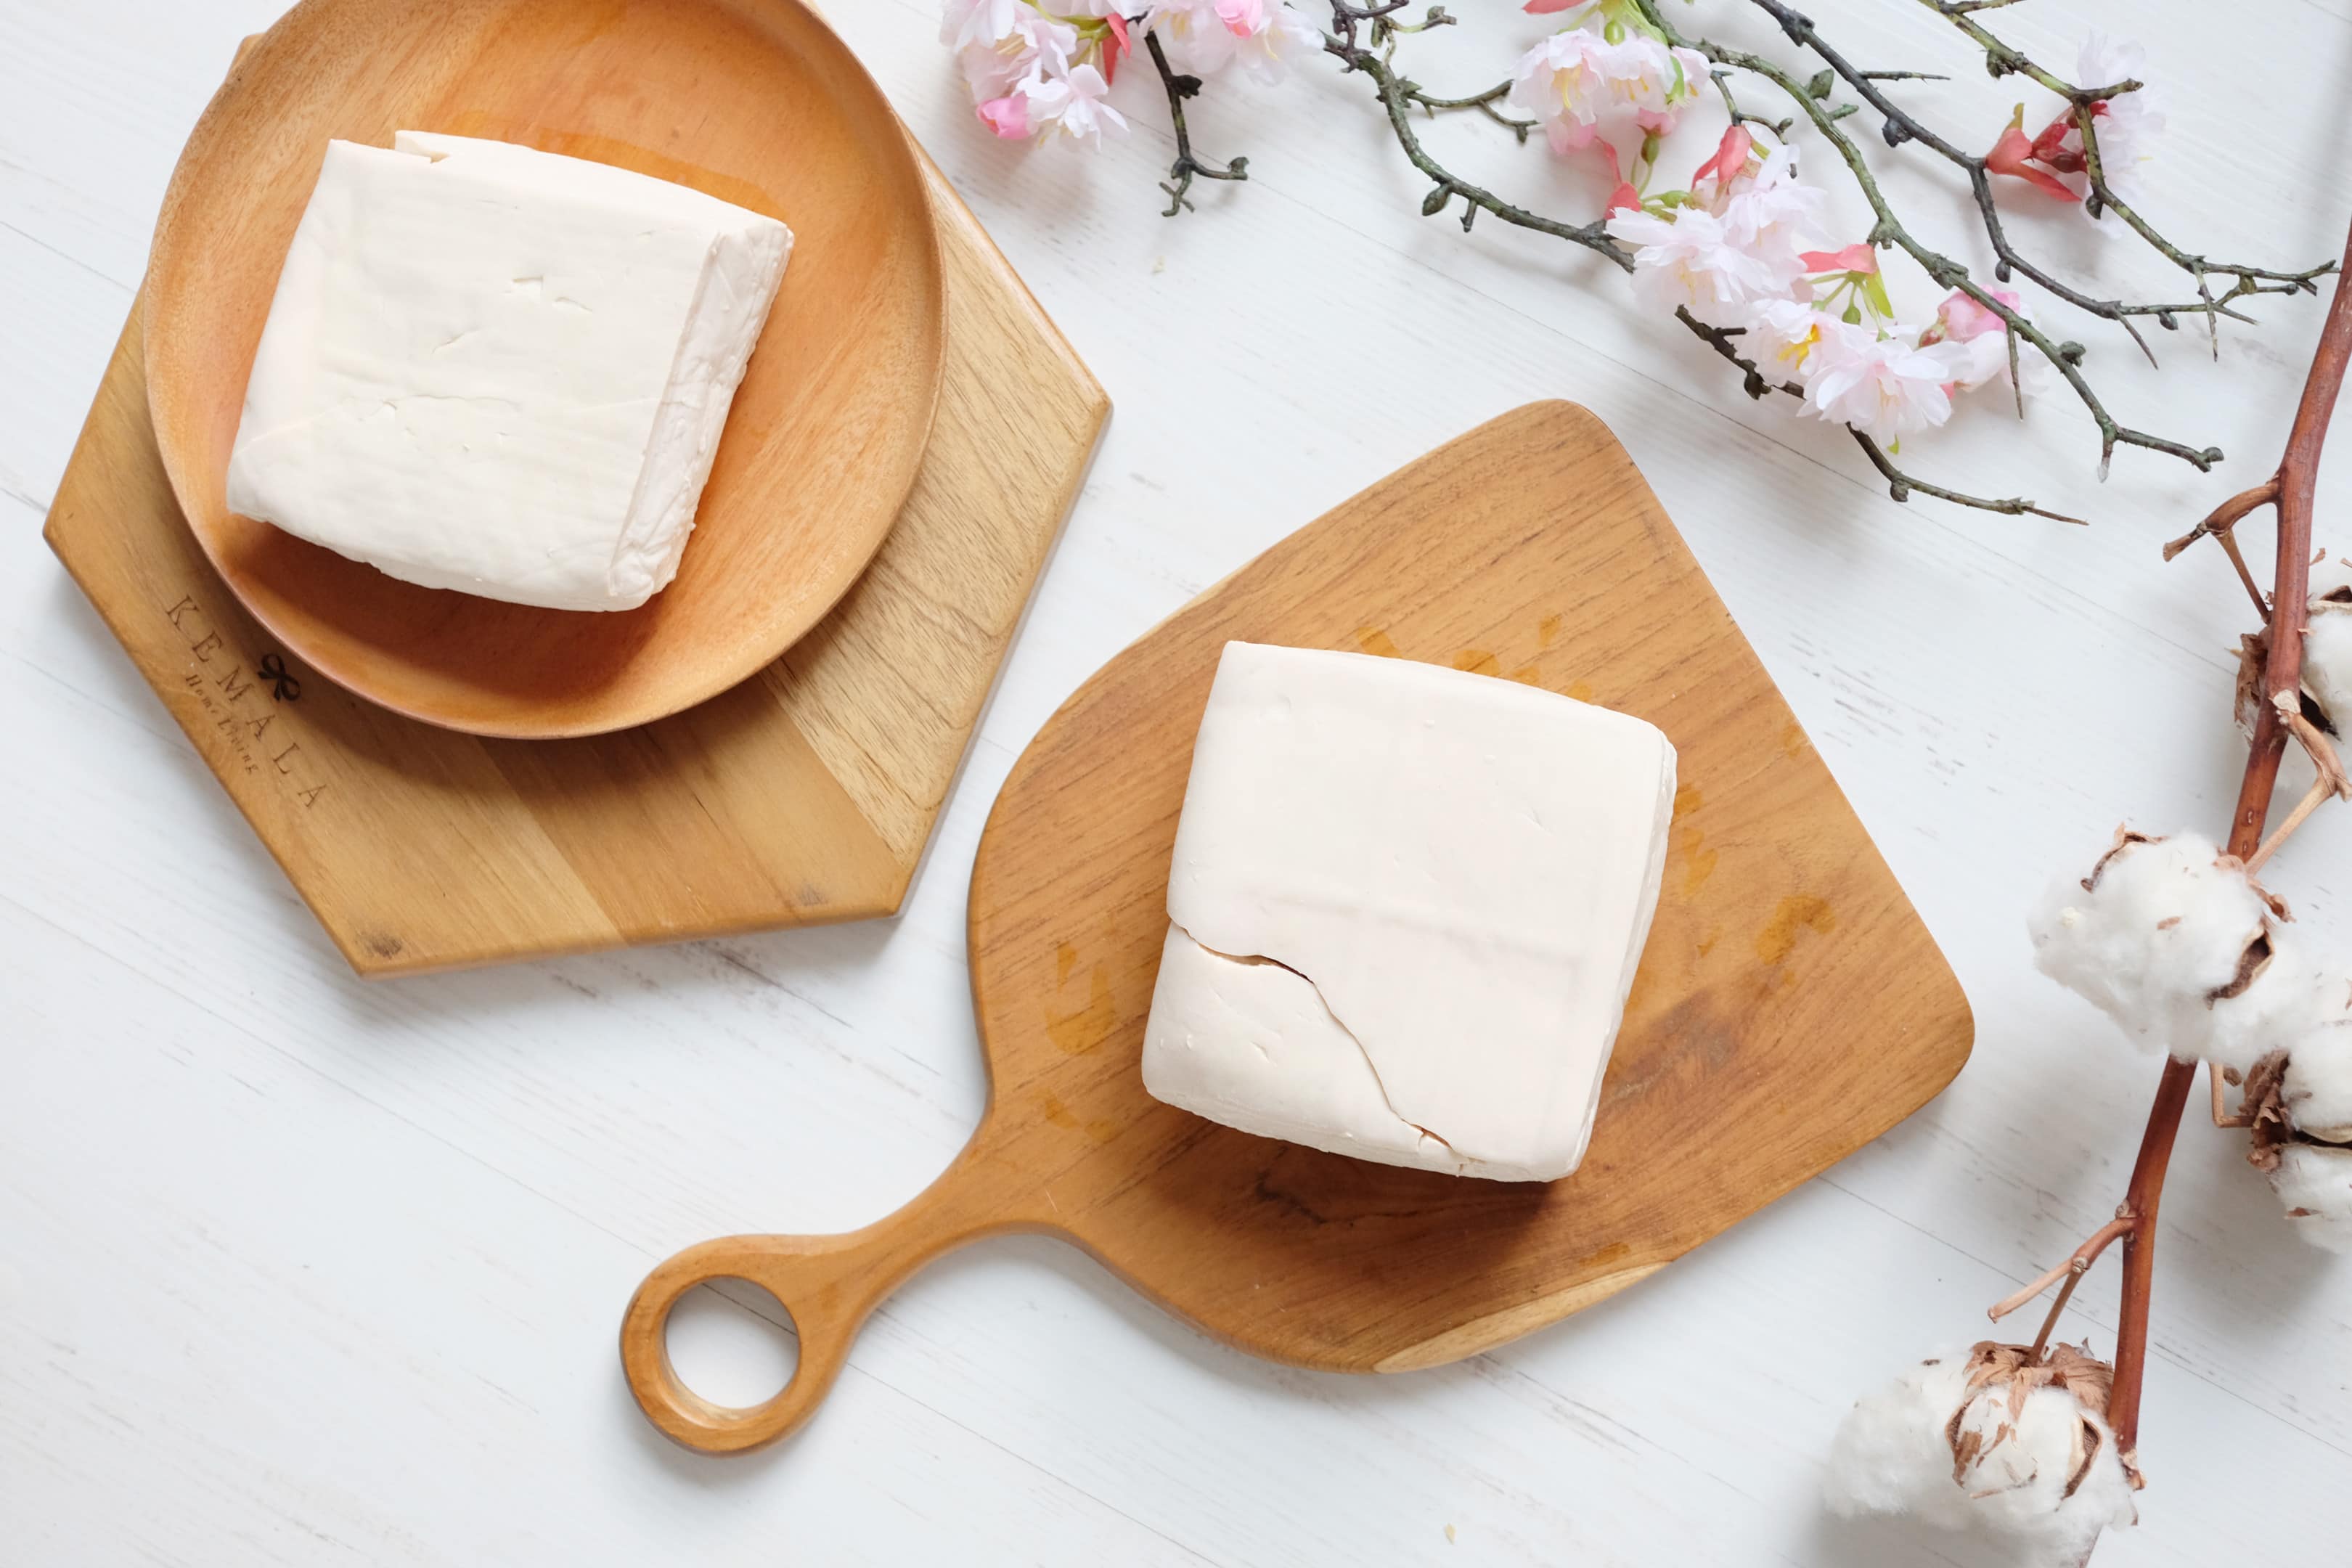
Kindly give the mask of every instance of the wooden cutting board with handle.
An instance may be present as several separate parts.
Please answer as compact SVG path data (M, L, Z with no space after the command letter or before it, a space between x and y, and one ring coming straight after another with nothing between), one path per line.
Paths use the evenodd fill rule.
M782 1436L807 1419L835 1381L866 1314L925 1261L970 1238L1011 1230L1061 1235L1200 1330L1249 1352L1307 1368L1394 1372L1433 1366L1488 1349L1622 1290L1883 1132L1941 1089L1968 1058L1973 1023L1959 985L1812 746L1624 451L1596 416L1568 404L1522 407L1425 457L1273 547L1118 656L1050 720L1011 773L979 848L970 899L970 956L992 1100L972 1141L936 1183L898 1213L847 1236L740 1236L690 1247L652 1271L624 1320L622 1358L635 1397L663 1432L697 1449L738 1451ZM1681 782L1662 892L1584 1164L1557 1184L1498 1184L1382 1166L1244 1134L1151 1100L1138 1066L1165 925L1165 881L1196 728L1223 645L1234 639L1400 656L1528 682L1649 719L1679 748ZM765 1405L720 1408L680 1384L663 1348L667 1312L694 1284L731 1276L763 1285L792 1312L801 1342L794 1380Z

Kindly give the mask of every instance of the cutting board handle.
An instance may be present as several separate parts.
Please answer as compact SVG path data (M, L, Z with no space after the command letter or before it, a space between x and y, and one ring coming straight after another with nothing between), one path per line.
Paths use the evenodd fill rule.
M621 1330L621 1357L630 1389L647 1416L668 1436L686 1447L708 1453L737 1453L780 1439L807 1422L832 1386L866 1318L893 1289L929 1261L962 1243L989 1234L1048 1228L1003 1206L1001 1184L986 1178L986 1162L971 1150L906 1207L858 1231L825 1236L746 1235L708 1241L677 1253L650 1271L629 1304ZM681 1383L668 1355L666 1334L670 1311L687 1292L702 1284L732 1278L767 1289L790 1312L799 1341L798 1366L782 1392L756 1407L730 1407L705 1399Z

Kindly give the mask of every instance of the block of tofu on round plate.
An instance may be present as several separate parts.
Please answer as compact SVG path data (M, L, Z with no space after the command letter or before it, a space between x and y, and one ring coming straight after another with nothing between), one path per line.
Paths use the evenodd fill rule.
M412 583L569 611L639 607L675 577L738 385L775 299L793 242L785 224L690 188L629 170L499 142L402 131L391 149L332 141L282 269L250 376L226 479L228 507Z

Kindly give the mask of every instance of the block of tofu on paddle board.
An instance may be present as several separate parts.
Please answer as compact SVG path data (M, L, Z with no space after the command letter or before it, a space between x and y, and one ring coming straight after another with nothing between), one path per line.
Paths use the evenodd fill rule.
M675 577L736 391L777 293L793 242L785 224L685 186L625 169L499 142L403 131L391 149L332 141L282 269L250 377L226 479L228 507L413 583L526 605L572 610L626 610L642 605Z
M1244 1131L1386 1163L1503 1180L1554 1180L1574 1170L1587 1147L1605 1070L1654 910L1676 785L1675 750L1650 722L1513 681L1397 659L1234 642L1226 644L1199 730L1171 868L1166 941L1141 1061L1146 1089L1159 1100Z

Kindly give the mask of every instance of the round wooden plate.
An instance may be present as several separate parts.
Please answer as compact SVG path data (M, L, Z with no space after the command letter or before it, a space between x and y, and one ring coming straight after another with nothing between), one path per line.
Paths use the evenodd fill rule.
M1171 1311L1249 1353L1318 1370L1401 1373L1486 1351L1622 1289L1884 1131L1944 1087L1969 1055L1973 1026L1959 985L1800 726L1620 445L1584 410L1556 402L1517 409L1420 460L1263 553L1116 657L1049 720L1009 773L977 850L968 910L973 1000L992 1099L971 1143L935 1184L894 1215L845 1236L737 1236L692 1246L653 1269L624 1317L620 1349L632 1392L662 1432L698 1450L740 1451L782 1436L811 1416L843 1367L860 1323L897 1284L940 1252L992 1232L1045 1232L1076 1243ZM1558 1184L1507 1184L1384 1166L1245 1134L1150 1099L1139 1066L1166 922L1166 880L1197 727L1223 644L1237 639L1413 658L1524 681L1652 719L1677 744L1681 779L1664 881L1583 1165ZM666 1354L665 1322L683 1292L716 1278L745 1278L773 1292L797 1325L800 1360L790 1385L756 1408L722 1408L682 1385Z
M771 663L823 616L864 569L899 512L919 469L938 398L945 342L943 271L927 187L912 147L877 86L850 52L799 0L303 0L247 52L197 125L173 178L157 227L146 294L145 343L151 410L163 465L198 541L234 594L296 656L360 694L416 719L481 734L537 738L598 733L653 721L707 699ZM543 610L411 585L226 509L226 475L247 381L286 251L331 137L387 146L400 128L490 137L616 164L692 186L789 223L796 241L780 296L740 389L677 578L640 610L608 614Z

